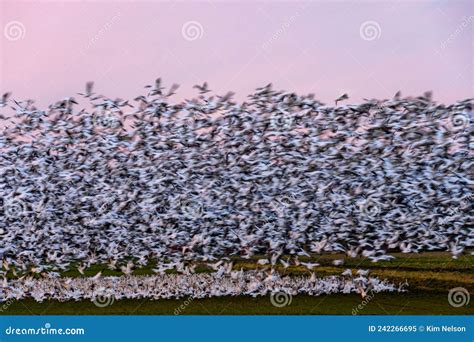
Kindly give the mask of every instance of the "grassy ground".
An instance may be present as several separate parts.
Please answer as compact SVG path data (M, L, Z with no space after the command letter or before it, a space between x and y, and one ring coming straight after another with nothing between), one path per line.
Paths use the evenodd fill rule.
M474 257L466 254L454 260L448 253L433 252L420 254L393 254L397 259L372 264L368 259L358 258L352 259L344 258L344 266L332 266L332 260L344 257L340 255L332 255L316 256L309 258L322 264L314 270L318 276L324 276L341 273L346 268L356 269L360 268L371 269L371 274L396 283L409 281L408 293L379 293L364 301L358 294L337 294L314 297L304 295L294 296L289 305L279 308L272 306L269 296L254 298L245 296L187 300L124 300L116 301L111 305L103 308L97 307L90 301L67 302L49 301L38 303L30 299L8 303L7 308L2 310L0 305L0 314L14 315L18 314L27 315L83 314L152 315L192 314L203 315L210 314L217 315L288 314L292 315L321 314L349 315L353 314L428 315L474 315L474 299L467 305L457 308L450 306L448 300L448 291L455 287L463 287L474 294ZM257 265L254 259L246 260L236 258L234 268L253 269L266 267ZM96 265L85 271L86 276L94 275L101 270L104 275L119 275L119 273L106 269L103 265ZM309 273L305 268L293 266L286 269L280 268L279 272L287 274L298 274ZM136 271L134 274L152 274L153 264ZM73 269L62 274L66 276L79 276L78 271ZM203 265L199 271L208 271Z
M346 295L342 294L327 295L316 297L301 295L293 297L290 304L281 308L274 307L271 303L269 297L225 297L189 300L188 299L151 301L147 300L122 300L113 302L112 305L103 308L97 307L91 302L85 301L60 303L56 301L46 301L42 303L38 303L33 300L24 300L12 304L3 314L36 315L147 315L172 315L176 314L187 315L278 315L282 314L295 315L350 315L354 314L367 315L473 315L474 311L472 304L458 308L450 306L447 299L447 292L414 291L400 294L380 293L376 295L364 305L360 296L355 294Z

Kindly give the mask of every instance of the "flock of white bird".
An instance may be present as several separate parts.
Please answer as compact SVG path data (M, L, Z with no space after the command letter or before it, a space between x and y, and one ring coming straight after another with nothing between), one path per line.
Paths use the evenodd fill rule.
M346 274L340 277L332 276L321 278L317 278L314 273L310 276L288 276L282 277L277 273L271 273L259 271L234 271L229 275L219 275L215 273L175 274L165 274L145 276L97 277L55 278L51 277L36 279L32 277L5 281L0 292L0 301L19 300L27 298L32 298L37 301L52 300L66 301L71 300L93 300L99 305L109 303L113 300L128 299L173 299L186 297L199 298L246 295L255 297L271 294L283 294L292 295L305 294L315 296L334 293L360 293L364 298L367 293L374 293L388 291L405 291L404 285L396 286L386 281L381 281L377 278L369 277L362 271L358 275Z
M349 97L344 94L331 106L324 105L312 96L272 90L271 84L257 89L245 102L235 103L232 93L211 97L207 84L196 86L200 94L195 98L174 103L170 98L179 86L173 85L167 90L159 79L132 102L104 97L95 93L91 82L87 84L85 93L54 103L45 110L36 108L33 100L18 101L6 93L0 104L0 161L0 277L10 272L19 275L47 274L77 267L80 271L94 264L105 264L128 275L136 268L153 261L157 274L172 269L192 274L193 262L215 262L235 255L245 258L263 254L259 263L287 267L317 253L342 252L351 257L363 256L375 261L391 259L390 252L450 251L454 257L470 252L474 244L473 205L473 113L470 99L447 105L435 103L428 92L420 97L402 98L399 93L389 100L368 100L358 105L341 105Z

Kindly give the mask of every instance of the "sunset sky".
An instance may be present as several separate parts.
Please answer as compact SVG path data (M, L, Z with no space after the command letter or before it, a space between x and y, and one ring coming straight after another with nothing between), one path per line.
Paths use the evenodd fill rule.
M144 92L142 87L161 75L165 84L180 83L177 99L195 96L193 85L207 81L217 94L235 90L238 99L243 99L257 87L273 81L275 88L304 93L315 93L317 98L329 103L346 91L351 99L347 102L360 102L362 98L389 98L400 89L404 95L419 95L428 90L433 90L435 100L447 102L474 96L474 1L330 1L297 2L195 1L20 1L0 0L0 92L12 91L15 99L33 98L42 106L82 91L87 80L95 81L97 91L111 97L132 98Z

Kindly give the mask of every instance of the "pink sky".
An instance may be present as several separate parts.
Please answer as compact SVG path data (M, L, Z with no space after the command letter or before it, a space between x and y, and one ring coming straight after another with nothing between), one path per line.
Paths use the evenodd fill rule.
M166 84L177 83L181 85L178 98L195 96L192 85L206 81L218 95L233 89L241 100L257 87L273 81L275 88L314 94L324 102L330 102L346 91L352 99L347 102L359 102L364 97L389 98L399 89L406 95L420 95L426 90L433 90L435 100L448 102L474 96L474 44L474 1L357 1L271 2L219 1L189 2L129 1L22 1L0 0L0 92L12 91L16 99L31 98L44 105L82 91L86 81L95 80L97 92L112 97L132 98L143 92L143 87L160 75ZM197 21L198 38L194 40L182 32L183 24ZM375 35L370 36L370 25L374 29ZM368 24L367 34L360 30Z

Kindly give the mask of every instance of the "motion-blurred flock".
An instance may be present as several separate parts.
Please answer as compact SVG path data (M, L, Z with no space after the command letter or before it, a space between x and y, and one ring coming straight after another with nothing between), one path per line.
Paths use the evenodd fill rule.
M473 115L471 99L448 105L434 103L429 93L415 98L404 98L399 94L388 100L369 100L357 105L345 105L348 95L341 96L333 106L324 105L313 97L273 90L271 85L259 88L242 103L233 102L233 93L213 97L206 83L197 87L197 98L174 103L171 99L178 87L165 88L159 79L131 102L95 94L92 82L87 84L85 93L54 103L46 110L36 108L33 101L19 101L9 94L4 95L0 105L0 275L10 272L18 274L54 274L73 266L82 270L93 264L103 264L129 275L137 267L152 263L157 274L172 268L184 274L193 274L195 262L209 263L218 273L232 272L228 257L259 258L258 264L317 267L307 256L340 251L350 257L364 256L374 261L391 259L391 252L450 251L455 258L474 246L473 203Z

